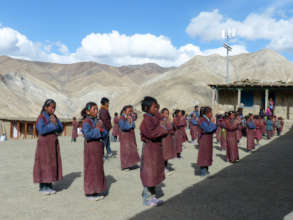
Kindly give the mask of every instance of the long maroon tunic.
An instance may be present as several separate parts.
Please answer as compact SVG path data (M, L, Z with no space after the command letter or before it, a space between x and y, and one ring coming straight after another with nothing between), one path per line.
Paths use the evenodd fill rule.
M239 155L237 139L237 131L239 131L239 124L237 124L230 119L226 119L223 125L225 128L227 133L226 135L227 139L227 143L226 156L227 161L232 162L237 162L235 161L239 160Z
M255 121L256 127L256 133L255 131L256 137L255 137L257 141L258 139L258 141L262 139L263 132L263 128L262 121L258 119Z
M162 138L162 145L163 153L163 157L165 161L171 159L175 158L176 156L176 150L175 133L174 128L172 124L168 121L167 120L168 135ZM162 119L165 120L167 119Z
M142 159L141 164L140 175L143 186L150 187L155 186L159 184L165 179L164 166L164 161L161 141L162 137L168 134L168 130L160 125L161 116L158 114L155 116L149 115L151 114L146 113L142 122L140 126L141 138L143 144Z
M185 119L183 120L178 117L175 117L173 123L175 127L176 146L176 153L181 153L182 151L182 144L184 143L185 139L185 135L184 131L185 129L186 123Z
M239 125L236 131L237 141L240 141L242 137L242 129L243 129L242 125Z
M134 166L137 165L138 162L140 162L140 158L137 150L137 146L134 128L133 128L128 131L126 131L120 130L120 137L119 135L120 141L120 153L121 169L129 168ZM124 120L127 121L127 120L123 115L122 117L121 115L120 120Z
M77 121L73 121L72 124L72 138L75 139L78 137L78 132L77 134L78 126L78 122Z
M251 150L255 148L255 143L256 129L249 129L247 125L247 149L247 150ZM247 123L248 125L249 120L248 119Z
M119 120L120 120L118 116L115 116L113 122L114 126L113 127L112 135L117 137L118 135L119 137L119 130L120 132L119 125Z
M50 183L58 181L63 178L62 173L62 164L60 150L59 142L56 134L52 133L44 136L40 135L38 137L37 146L35 154L35 157L33 173L33 183ZM38 122L38 120L43 119L45 124L49 123L43 115L40 115L37 120L36 125Z
M199 148L197 161L197 165L201 167L207 167L212 165L213 157L213 133L205 133L200 127L203 122L205 122L209 124L208 120L202 117L200 117L199 122L199 126L200 132L198 141L199 145Z
M97 193L101 193L105 192L107 188L105 175L104 175L103 152L103 144L101 140L96 140L86 141L85 139L84 154L84 191L86 195L89 195ZM83 120L83 124L87 123L92 127L90 128L95 128L94 124L90 121L91 120L87 118Z
M222 119L218 119L216 122L217 126L216 134L216 138L217 142L220 142L221 138L221 127Z
M220 132L220 144L222 149L225 150L226 150L227 146L227 132L225 128L223 126L225 123L226 119L222 119L221 123L220 124L221 129Z
M198 125L196 125L192 124L191 120L190 119L189 125L190 129L190 133L192 141L196 140L197 139L198 139L199 130ZM195 117L192 119L196 119L196 117Z

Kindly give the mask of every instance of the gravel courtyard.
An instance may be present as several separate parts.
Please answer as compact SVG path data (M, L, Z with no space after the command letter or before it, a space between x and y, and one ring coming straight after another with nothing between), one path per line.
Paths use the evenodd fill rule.
M56 195L44 196L39 193L38 186L32 183L32 173L36 140L11 140L0 143L0 219L128 219L195 219L234 219L280 219L293 210L292 197L287 190L290 183L293 188L293 137L293 132L286 133L290 127L287 123L282 137L276 137L270 141L262 140L256 151L252 153L245 152L246 144L246 139L242 138L239 150L241 161L233 166L225 162L225 151L220 151L218 145L214 143L214 160L213 165L210 169L211 173L210 177L202 178L197 175L199 169L196 165L197 151L189 142L184 145L183 160L175 159L170 161L176 173L167 177L162 186L162 199L166 202L164 206L150 209L143 206L141 196L142 188L139 176L139 169L128 172L120 170L119 143L111 143L112 149L116 154L116 158L105 161L105 170L110 194L103 201L88 201L83 195L83 138L78 138L78 143L71 143L70 137L59 137L62 158L64 179L54 185L58 192ZM139 139L139 131L135 130L140 153L142 144ZM276 198L281 199L280 203L276 202ZM281 212L273 212L274 208ZM292 205L290 208L283 204Z

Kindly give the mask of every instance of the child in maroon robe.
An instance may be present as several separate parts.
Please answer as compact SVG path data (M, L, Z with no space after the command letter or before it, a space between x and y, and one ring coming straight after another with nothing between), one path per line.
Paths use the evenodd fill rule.
M142 158L140 174L141 180L144 187L143 194L143 199L144 205L151 207L152 206L158 206L164 203L156 198L156 186L162 183L165 178L164 169L164 162L162 146L162 138L168 134L168 130L167 126L165 122L161 120L162 118L161 114L158 112L159 108L157 101L152 97L147 96L143 99L141 103L142 107L142 111L145 112L142 122L140 126L141 139L143 143L142 154Z
M190 133L192 141L192 144L195 144L195 140L198 139L198 130L199 132L198 123L198 118L195 112L193 112L190 119L189 123L190 127Z
M112 134L113 138L114 136L114 141L116 142L118 138L119 134L119 129L120 131L119 125L120 117L119 119L118 114L117 111L114 115L113 124L114 124Z
M78 122L76 121L76 117L73 117L72 126L72 142L76 142L76 140L78 136L77 129L78 131Z
M213 133L216 131L217 127L215 123L215 120L212 115L212 109L209 107L202 107L200 111L200 117L199 121L200 133L198 141L199 143L199 148L198 155L197 164L200 168L200 174L201 176L205 176L209 174L208 168L212 165L213 158Z
M222 122L223 118L223 116L221 115L216 115L216 126L217 124L216 137L217 143L220 143L221 137L221 128L220 126Z
M242 123L241 116L238 112L237 115L235 112L236 115L236 119L241 122L239 123L238 128L236 131L237 142L239 143L240 139L241 141L242 135L242 130L243 128Z
M262 139L263 130L263 126L262 121L260 117L261 116L255 116L256 132L256 138L255 136L257 143L258 146L260 140Z
M169 111L167 108L163 108L165 109L162 109L161 113L163 117L161 120L162 120L166 123L168 130L168 135L162 138L163 157L165 162L165 172L167 175L171 175L173 172L168 165L168 160L172 159L176 157L176 146L174 141L174 137L175 133L173 125L169 117Z
M227 146L227 132L224 126L222 125L224 124L228 117L228 115L227 115L228 113L225 113L225 114L221 121L219 122L221 122L220 125L221 130L220 131L220 140L221 150L226 150Z
M241 124L241 122L240 117L236 118L235 117L235 112L229 112L228 115L228 117L223 124L223 127L226 129L227 133L227 143L226 156L226 160L231 163L234 163L238 161L239 159L238 143L237 134L238 130L239 132L239 127Z
M247 132L247 152L248 152L254 149L255 147L255 142L256 130L256 126L253 114L249 114L248 117L248 119L246 123L247 129L246 128Z
M184 120L185 126L183 127L181 127L182 132L184 133L184 137L183 142L187 142L186 141L188 142L188 138L186 130L187 124L187 116L185 115L185 111L183 110L181 110L182 118L183 122Z
M185 140L185 136L184 129L185 131L186 122L184 116L182 116L182 112L179 110L175 110L174 115L175 116L173 122L175 129L176 144L176 148L177 158L181 159L182 147L182 146Z
M273 117L271 116L270 115L266 121L266 127L267 139L269 139L273 137Z
M58 181L62 179L62 164L59 143L57 136L59 134L63 131L64 127L58 118L54 114L56 107L56 103L53 99L49 99L45 101L43 106L39 117L36 122L36 126L38 134L38 140L35 155L34 167L33 172L33 183L39 183L40 188L40 192L45 195L55 194L57 192L53 188L52 182Z
M84 136L85 140L84 151L84 191L87 199L96 201L103 199L106 194L107 185L106 184L106 179L104 174L103 157L103 142L108 136L108 132L104 127L102 121L97 119L98 109L97 104L93 102L89 102L82 111L81 114L83 118L82 128L82 132Z
M124 106L121 112L121 116L119 121L120 135L120 153L121 169L124 170L130 170L134 168L137 168L137 163L140 162L140 158L137 150L137 146L135 134L135 123L132 116L133 108L131 105L126 105L128 106Z

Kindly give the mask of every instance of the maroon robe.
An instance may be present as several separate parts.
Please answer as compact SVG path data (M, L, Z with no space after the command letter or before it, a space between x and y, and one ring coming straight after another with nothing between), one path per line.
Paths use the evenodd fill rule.
M120 153L121 169L131 168L132 167L136 165L137 165L138 162L140 162L140 158L137 150L137 146L134 128L129 131L124 131L120 130L120 134L119 139L120 137ZM122 117L121 115L120 120L128 120L123 116Z
M200 126L204 121L208 123L209 123L208 120L202 117L200 117L199 121L199 125L200 133L198 141L199 145L199 148L197 161L197 165L201 167L207 167L212 165L213 157L213 133L208 133L210 134L204 133L204 132L200 127Z
M273 136L275 136L276 132L276 120L273 120Z
M243 129L242 125L239 125L236 131L237 141L239 142L241 140L242 136L242 129Z
M221 123L220 124L221 129L220 132L220 143L222 150L226 150L227 146L227 132L225 128L222 126L226 123L224 122L228 119L222 119Z
M163 153L161 139L168 134L168 130L160 125L161 116L158 114L155 116L149 115L151 114L146 113L142 122L140 126L141 138L143 144L142 159L141 164L140 175L143 186L149 187L153 187L161 183L165 178L164 167L165 169L164 162Z
M185 119L183 120L177 117L175 117L173 123L175 127L176 146L176 151L177 153L181 153L182 151L182 144L184 143L185 139L185 134L184 132L186 123Z
M266 127L264 119L261 120L262 124L262 134L263 136L266 132Z
M120 120L118 116L115 116L113 121L114 123L112 124L114 124L113 128L112 135L115 137L119 136L120 129L119 128L119 120Z
M247 125L246 131L247 129L247 150L251 150L255 148L255 143L256 129L249 129ZM249 121L248 119L247 124Z
M162 138L162 142L163 156L164 160L166 161L170 159L172 159L176 157L176 150L175 133L174 128L172 124L168 120L167 125L168 131L168 135Z
M198 125L196 125L192 124L191 120L190 119L189 125L190 129L190 133L192 140L193 141L197 139L198 139L198 135L199 131ZM195 118L197 117L193 118L193 119L197 119Z
M226 135L227 139L227 143L226 156L227 161L231 162L235 162L240 159L239 158L238 144L237 133L239 130L239 124L237 124L230 119L226 119L223 125L225 128L227 133Z
M96 140L86 141L85 139L84 154L84 191L86 195L89 195L97 193L101 193L105 192L107 188L106 179L104 174L103 153L103 145L102 140ZM87 119L84 119L83 123L89 123L92 128L95 128L90 119L86 118Z
M256 126L256 130L255 134L256 132L256 137L255 137L258 141L262 139L263 132L263 128L262 121L258 119L255 121Z
M79 125L77 121L73 121L72 124L72 139L76 139L78 136L77 129L78 131L78 125Z
M37 146L35 154L35 157L33 173L33 183L50 183L58 181L63 178L62 173L62 164L60 150L59 142L56 133L51 133L53 134L48 134L43 136L39 135L38 137ZM36 125L38 122L38 120L43 119L45 124L49 123L42 114L37 118Z

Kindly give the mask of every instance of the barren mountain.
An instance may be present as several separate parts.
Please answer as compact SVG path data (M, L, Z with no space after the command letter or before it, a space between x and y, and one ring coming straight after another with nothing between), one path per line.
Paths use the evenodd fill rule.
M102 96L110 97L111 103L111 112L119 111L124 104L133 104L139 109L139 101L146 95L151 95L157 98L162 106L173 107L176 103L176 107L190 110L194 104L211 104L211 90L207 85L211 83L224 82L226 74L226 58L218 55L196 56L184 64L176 68L164 68L154 64L147 64L117 67L91 62L86 62L70 64L59 64L27 61L10 58L6 56L0 56L0 117L37 117L45 98L54 98L57 102L57 114L61 117L79 116L80 109L89 101L99 101ZM266 49L256 52L230 57L230 77L231 81L249 78L267 81L291 81L293 77L293 64L275 51Z

